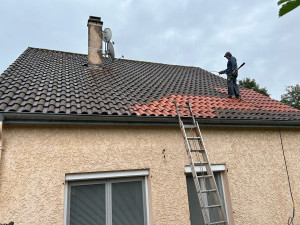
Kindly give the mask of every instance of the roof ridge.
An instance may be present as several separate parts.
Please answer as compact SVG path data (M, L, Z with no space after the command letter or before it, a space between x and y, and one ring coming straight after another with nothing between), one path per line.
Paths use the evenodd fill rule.
M82 55L88 56L87 55L87 54L80 53L76 53L67 51L56 50L52 49L41 48L33 47L30 46L26 49L35 49L37 50L48 51L62 53L67 54Z
M145 61L141 60L127 59L123 59L121 60L134 61L144 63L149 63L159 65L173 66L187 68L194 68L203 70L207 72L209 72L200 67L193 66L189 66L174 64L163 63L155 62Z
M200 67L192 66L181 65L175 64L161 63L157 62L153 62L141 60L130 59L122 58L121 58L117 60L119 60L130 61L144 63L148 63L158 65L172 66L176 67L187 68L192 68L204 70L204 71L208 72L210 72ZM88 56L88 54L80 53L71 52L67 51L64 51L52 49L41 48L33 47L30 46L26 49L33 49L45 51L57 52L59 53L70 54L79 55ZM103 57L106 58L108 57Z

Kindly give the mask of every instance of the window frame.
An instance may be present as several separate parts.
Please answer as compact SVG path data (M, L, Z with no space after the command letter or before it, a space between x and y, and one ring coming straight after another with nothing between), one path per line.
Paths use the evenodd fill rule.
M112 196L111 191L112 183L128 182L135 181L142 181L142 189L144 208L144 225L150 225L149 218L149 206L148 187L148 183L147 179L149 174L149 170L136 170L134 171L121 171L111 172L95 173L73 174L65 174L65 188L64 211L64 225L69 225L70 223L69 218L70 220L70 210L71 190L70 192L72 186L84 185L101 184L105 184L106 214L106 225L111 224L112 222L111 211L106 209L111 209L111 201Z
M216 165L211 165L211 169L213 173L216 172L218 172L220 175L222 183L222 188L221 186L223 193L224 197L225 213L226 218L229 223L228 207L227 200L227 195L226 197L227 192L225 190L224 183L224 179L223 174L226 170L226 166L223 164L214 164ZM204 166L195 166L195 169L197 173L204 172L206 172L206 167ZM185 172L186 176L190 176L192 175L192 171L190 166L185 166Z

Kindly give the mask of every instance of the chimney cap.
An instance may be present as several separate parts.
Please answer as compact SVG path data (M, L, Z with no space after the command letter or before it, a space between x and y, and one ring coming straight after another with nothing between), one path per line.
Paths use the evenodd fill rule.
M102 25L104 23L101 21L101 17L91 16L89 16L88 25L90 22L94 23L98 23Z

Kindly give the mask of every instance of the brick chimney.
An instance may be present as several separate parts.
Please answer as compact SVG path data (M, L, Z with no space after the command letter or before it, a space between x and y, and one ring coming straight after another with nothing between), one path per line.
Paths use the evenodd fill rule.
M102 68L103 63L102 46L102 28L103 22L101 21L101 17L90 16L88 22L87 27L88 25L88 65L89 67L98 68Z

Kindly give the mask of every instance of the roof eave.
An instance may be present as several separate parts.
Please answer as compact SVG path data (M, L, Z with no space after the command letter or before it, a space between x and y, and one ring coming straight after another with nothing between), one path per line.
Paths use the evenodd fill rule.
M86 125L90 124L109 125L149 125L178 126L178 119L175 117L162 117L152 116L123 116L101 115L81 115L71 114L67 115L63 114L54 114L32 113L0 113L0 120L4 122L4 124L82 124ZM291 127L300 128L300 120L265 120L261 119L257 120L251 119L230 119L208 118L196 118L200 126L232 127Z

